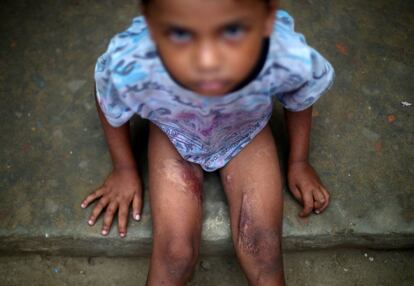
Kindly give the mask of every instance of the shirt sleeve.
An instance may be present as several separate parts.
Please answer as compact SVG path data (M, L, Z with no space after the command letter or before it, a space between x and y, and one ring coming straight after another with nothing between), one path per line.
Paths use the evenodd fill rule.
M132 98L129 95L130 89L143 81L147 76L143 71L142 66L139 61L141 44L139 45L140 41L143 37L143 21L139 18L135 18L132 24L127 30L116 35L112 38L105 53L100 56L97 61L94 74L95 80L97 102L109 124L114 127L118 127L124 124L135 114L134 110L140 102L138 95Z
M104 54L99 57L95 69L95 80L96 96L98 104L106 119L110 125L114 127L118 127L124 124L132 117L133 113L130 109L120 98L119 94L112 81L111 74L109 70L106 66L109 56L108 54Z
M281 65L284 65L289 72L288 79L295 79L290 81L294 83L290 87L275 94L286 110L294 111L301 111L311 106L331 87L335 76L334 70L331 64L318 52L307 44L303 35L295 32L293 28L294 27L293 18L283 11L278 14L278 29L280 41L289 42L284 44L285 49L280 61Z
M298 88L293 90L278 94L278 97L280 101L287 110L294 111L301 111L311 106L331 87L335 77L334 71L330 63L326 60L316 51L312 49L311 54L311 59L312 67L310 80L308 79Z

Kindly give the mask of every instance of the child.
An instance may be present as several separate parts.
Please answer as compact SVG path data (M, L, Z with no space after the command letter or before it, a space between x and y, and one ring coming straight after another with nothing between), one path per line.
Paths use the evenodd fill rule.
M143 0L143 17L136 17L129 28L113 38L107 51L98 59L95 74L98 109L113 163L113 169L102 186L82 202L83 208L98 199L88 222L91 226L106 206L102 231L107 236L117 209L120 236L125 237L129 206L132 201L133 217L140 220L142 202L140 180L130 146L128 121L134 113L150 121L149 150L149 185L153 227L153 247L147 285L183 285L189 280L198 255L201 236L202 214L202 189L203 171L219 170L229 205L232 237L236 254L250 285L284 285L281 245L283 203L282 184L276 147L268 124L275 97L283 104L289 134L290 150L288 164L288 181L290 192L305 206L299 216L308 216L311 212L320 213L328 207L329 195L308 160L312 105L331 85L334 74L332 67L320 54L306 44L303 36L294 32L292 19L285 11L277 11L277 0Z

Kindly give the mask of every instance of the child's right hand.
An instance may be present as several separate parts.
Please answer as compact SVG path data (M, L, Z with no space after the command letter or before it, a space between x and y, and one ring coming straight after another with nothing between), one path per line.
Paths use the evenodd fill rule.
M120 237L125 237L127 232L127 226L129 210L129 207L132 201L133 214L133 218L138 221L141 219L142 197L142 190L140 178L135 167L119 167L113 169L106 179L103 185L84 199L81 205L82 208L86 208L90 203L98 199L100 199L95 206L88 221L89 226L94 224L102 211L106 206L106 209L101 234L106 235L109 233L115 213L118 209L118 229Z

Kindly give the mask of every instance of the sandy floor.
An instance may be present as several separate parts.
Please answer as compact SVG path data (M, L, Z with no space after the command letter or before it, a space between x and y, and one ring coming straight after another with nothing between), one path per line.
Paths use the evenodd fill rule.
M285 255L285 269L287 285L302 286L310 285L315 286L349 285L374 286L409 286L414 285L414 251L376 251L360 249L362 250L336 250L301 252L290 252ZM21 257L0 257L0 284L5 286L12 285L134 285L144 285L148 268L148 258L129 258L47 257L34 255ZM198 263L195 274L189 285L247 285L242 273L234 257L201 257Z

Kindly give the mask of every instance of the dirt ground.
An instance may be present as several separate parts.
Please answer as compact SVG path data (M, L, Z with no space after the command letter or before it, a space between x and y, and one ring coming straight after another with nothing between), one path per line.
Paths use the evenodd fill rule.
M377 251L361 249L354 250L338 249L333 250L298 252L289 252L284 254L287 285L298 286L340 286L395 286L409 286L414 285L414 250L400 251ZM148 268L149 258L84 257L58 257L34 255L26 256L0 257L0 286L19 285L112 285L134 286L144 285ZM192 280L189 284L193 286L216 285L247 285L243 274L234 257L201 257Z

